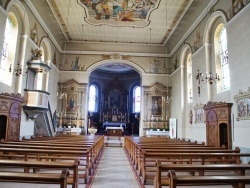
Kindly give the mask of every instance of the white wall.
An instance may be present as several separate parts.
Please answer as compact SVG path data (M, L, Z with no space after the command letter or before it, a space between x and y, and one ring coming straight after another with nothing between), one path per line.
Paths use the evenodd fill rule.
M248 91L250 84L250 78L249 74L250 66L250 27L249 23L250 13L250 3L248 9L239 17L228 24L227 28L228 40L229 60L230 64L231 86L231 102L233 103L232 110L236 118L236 110L237 106L233 98L240 90L244 91ZM250 138L248 134L250 130L250 120L234 121L234 135L233 146L247 147L250 148Z
M189 138L193 140L206 141L206 123L199 123L195 124L194 119L194 113L193 116L193 124L189 124L189 112L198 104L206 104L210 99L214 102L222 102L233 103L232 110L236 118L236 112L237 106L233 97L238 94L239 90L248 91L250 84L250 75L249 77L250 63L249 61L250 57L250 25L248 24L250 15L250 3L241 14L238 15L226 24L228 42L229 60L231 81L231 90L217 94L216 84L208 85L210 84L201 84L200 93L200 97L197 92L197 85L195 77L198 69L203 73L207 73L206 58L206 48L211 46L204 45L197 51L192 54L193 77L194 89L193 87L194 94L193 99L193 103L187 104L185 87L181 88L181 78L185 73L186 69L182 68L183 74L177 71L172 74L173 94L174 98L172 104L172 116L177 118L178 122L178 137L182 137ZM250 129L249 124L250 120L235 121L235 119L233 121L234 125L233 134L233 147L239 147L249 152L250 144L250 137L247 135ZM211 55L212 57L210 62L212 71L215 72L214 58L213 60L214 49L211 47ZM183 108L184 110L184 115L180 113ZM211 89L211 97L209 94L209 89ZM180 93L184 91L184 97ZM210 32L213 33L215 28ZM183 99L184 104L181 103ZM184 124L180 124L181 121ZM183 128L183 131L179 130Z

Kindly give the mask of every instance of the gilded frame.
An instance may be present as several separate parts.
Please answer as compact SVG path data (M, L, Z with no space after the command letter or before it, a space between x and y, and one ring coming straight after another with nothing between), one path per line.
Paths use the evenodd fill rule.
M151 116L162 116L163 112L163 105L162 96L158 95L154 95L152 96L151 97L151 102L152 106L151 111Z
M197 104L194 108L195 114L195 124L198 123L202 123L206 122L206 114L204 109L204 105L202 104L198 105Z
M250 87L248 91L249 92L245 92L239 91L240 92L236 95L234 97L236 104L236 119L237 121L242 120L250 120Z

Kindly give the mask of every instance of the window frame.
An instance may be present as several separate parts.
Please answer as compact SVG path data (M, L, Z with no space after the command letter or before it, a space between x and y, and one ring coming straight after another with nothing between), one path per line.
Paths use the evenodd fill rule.
M91 83L89 87L88 102L88 111L91 112L98 112L98 106L99 92L99 88L97 84L93 83L92 84ZM94 99L95 97L94 105L94 109L92 109L91 105L90 107L91 103L90 97L91 93L91 88L94 87L95 89L95 95Z
M134 86L133 87L132 97L133 103L132 103L133 105L133 113L140 113L141 111L141 87L140 85L136 85ZM138 96L136 96L137 93L135 92L139 92L140 95ZM137 101L138 99L139 96L139 101ZM139 91L136 90L139 89ZM137 105L135 104L138 103ZM138 108L140 109L135 109Z

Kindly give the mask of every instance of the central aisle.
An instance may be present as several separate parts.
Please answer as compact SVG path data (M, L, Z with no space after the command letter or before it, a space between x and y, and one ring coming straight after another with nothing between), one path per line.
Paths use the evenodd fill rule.
M93 188L118 188L116 187L123 188L139 188L139 186L134 175L123 148L121 147L105 147L102 156L97 172L94 178L93 183L90 187Z

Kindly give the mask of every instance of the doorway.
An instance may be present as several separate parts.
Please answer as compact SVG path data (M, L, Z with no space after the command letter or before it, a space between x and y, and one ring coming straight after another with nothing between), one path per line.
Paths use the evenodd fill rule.
M222 122L219 126L219 133L220 139L219 137L220 143L220 147L223 147L228 148L228 131L227 124L223 123Z
M0 140L4 139L4 141L6 137L6 133L7 121L7 116L3 115L0 115Z

